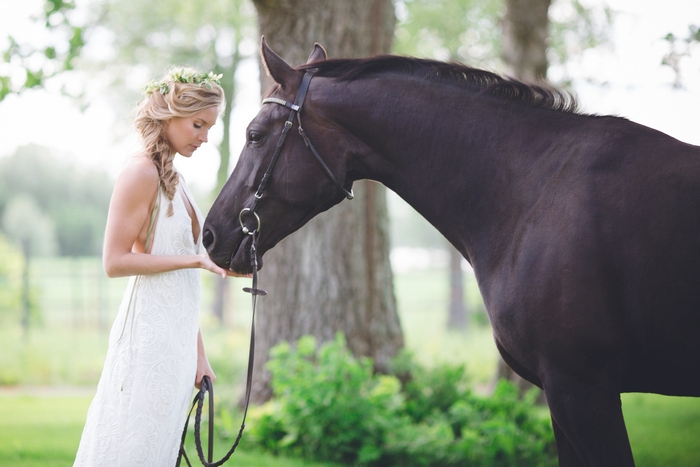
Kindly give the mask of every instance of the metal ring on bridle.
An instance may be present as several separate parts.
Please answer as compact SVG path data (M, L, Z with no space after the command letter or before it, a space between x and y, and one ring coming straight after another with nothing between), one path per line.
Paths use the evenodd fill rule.
M243 208L239 214L239 222L242 228L243 234L254 235L255 233L260 231L261 224L260 219L256 212L251 210L250 208ZM251 231L243 222L243 215L247 210L254 216L257 221L257 228Z

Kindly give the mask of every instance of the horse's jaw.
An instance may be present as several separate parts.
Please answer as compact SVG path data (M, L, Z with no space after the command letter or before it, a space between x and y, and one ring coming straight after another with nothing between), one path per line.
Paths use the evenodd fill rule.
M217 238L212 234L215 230L205 224L205 239L207 235L212 236L209 241L204 242L208 254L211 260L220 267L231 271L240 275L246 275L253 272L252 249L253 236L243 233L242 229L238 227L225 238ZM258 249L257 256L257 264L259 270L262 266L262 253Z
M249 274L253 272L255 265L259 271L262 267L263 263L262 256L253 245L254 239L253 235L245 234L241 232L240 234L243 238L237 243L237 247L232 252L228 261L228 269L238 274ZM255 252L256 256L255 263L253 260L254 250Z

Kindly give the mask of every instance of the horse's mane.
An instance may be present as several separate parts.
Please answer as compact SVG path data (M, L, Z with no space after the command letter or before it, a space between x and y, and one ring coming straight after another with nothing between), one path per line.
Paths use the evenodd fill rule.
M316 76L335 78L339 80L353 80L372 74L393 73L450 85L465 86L482 94L523 102L533 107L549 109L572 113L578 113L578 103L572 94L543 84L528 84L515 80L505 78L491 72L470 67L462 64L392 55L383 55L374 57L357 59L334 59L315 62L299 67L301 69L316 69Z

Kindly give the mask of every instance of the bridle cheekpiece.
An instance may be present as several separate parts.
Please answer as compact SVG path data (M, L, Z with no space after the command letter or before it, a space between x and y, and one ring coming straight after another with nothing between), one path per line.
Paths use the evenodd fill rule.
M247 208L243 208L239 214L239 222L244 233L249 235L253 235L260 230L260 219L255 210L259 201L262 197L280 155L283 144L287 136L293 125L293 122L296 116L298 124L298 130L300 135L321 166L324 171L339 190L344 194L347 199L353 199L354 197L352 190L347 190L336 178L330 169L323 160L303 129L300 116L302 108L314 71L308 70L304 75L293 104L281 99L272 97L263 99L262 104L276 104L281 105L290 109L290 114L284 125L282 132L276 146L273 156L254 196L254 200L251 206ZM256 225L252 230L246 226L244 222L244 217L248 213L255 217Z

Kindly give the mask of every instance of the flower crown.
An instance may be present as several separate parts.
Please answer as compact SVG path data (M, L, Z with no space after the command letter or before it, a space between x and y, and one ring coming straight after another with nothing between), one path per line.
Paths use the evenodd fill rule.
M170 84L177 82L200 85L205 85L208 89L212 89L212 83L220 85L220 81L223 75L219 74L199 72L190 68L180 68L182 69L170 71L166 78L159 81L153 80L142 89L147 95L157 91L163 94L167 94L170 90Z

